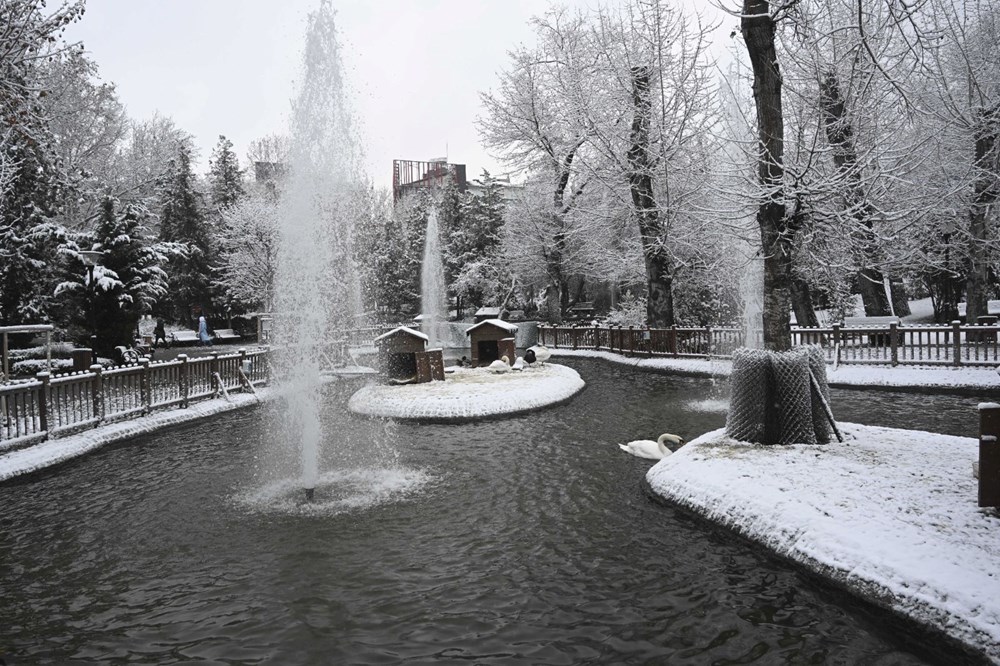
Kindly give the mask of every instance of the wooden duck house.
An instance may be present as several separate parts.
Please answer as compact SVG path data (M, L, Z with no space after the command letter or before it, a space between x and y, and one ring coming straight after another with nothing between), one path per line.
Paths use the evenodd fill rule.
M444 380L444 367L442 349L426 350L428 336L411 328L401 326L378 337L373 340L379 351L379 368L382 375L391 383L422 383L434 380Z
M488 319L474 325L466 330L466 334L470 339L472 366L486 366L506 355L509 362L513 363L515 356L515 336L518 326L499 319Z

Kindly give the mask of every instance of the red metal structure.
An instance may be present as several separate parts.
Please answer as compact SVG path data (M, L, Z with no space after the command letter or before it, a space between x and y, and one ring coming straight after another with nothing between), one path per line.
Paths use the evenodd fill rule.
M404 160L393 160L393 189L394 201L398 201L407 194L420 189L444 186L450 181L455 184L463 193L467 189L466 164L450 164L443 160L422 161Z

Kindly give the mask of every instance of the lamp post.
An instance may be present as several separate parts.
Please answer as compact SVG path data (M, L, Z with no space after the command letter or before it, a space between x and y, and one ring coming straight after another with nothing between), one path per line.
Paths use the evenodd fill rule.
M96 286L94 283L94 268L99 264L105 253L100 250L79 251L81 259L88 271L89 307L88 317L91 335L90 344L93 356L93 361L96 362L96 342L97 338L96 325Z

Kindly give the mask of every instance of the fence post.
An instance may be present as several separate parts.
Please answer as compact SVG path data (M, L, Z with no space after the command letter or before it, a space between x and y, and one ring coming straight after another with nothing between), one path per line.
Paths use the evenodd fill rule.
M706 338L706 356L711 357L713 345L712 344L712 336L711 327L708 325L705 326Z
M954 337L953 344L953 364L957 366L961 365L961 331L960 329L961 323L958 319L951 322L952 328L952 333Z
M895 367L898 365L898 324L895 322L890 322L890 337L891 359L891 365Z
M183 408L187 408L189 404L189 375L188 356L185 354L179 354L176 359L181 362L180 371L179 375L180 379L181 407Z
M102 421L104 417L103 408L103 369L101 365L97 364L90 365L90 370L94 375L92 382L92 399L93 413L98 422Z
M832 323L832 340L834 347L835 353L834 366L835 368L839 366L841 359L842 340L841 331L841 323Z
M38 403L39 411L39 424L40 428L45 434L45 439L49 439L48 432L48 406L50 398L50 372L46 371L36 373L36 378L43 384L39 393L39 399Z
M672 325L671 324L669 341L670 343L670 350L674 358L677 358L679 355L678 350L677 329L676 324Z
M600 350L600 329L599 325L595 324L594 327L594 350Z
M539 324L539 331L540 343L542 346L546 346L546 328L544 324Z
M218 352L213 351L211 355L210 368L209 372L210 376L210 383L215 386L215 395L217 396L222 393L222 381L218 359L219 355Z
M149 414L151 410L151 385L149 368L150 362L149 357L144 357L139 360L139 365L141 369L140 380L140 392L143 409L143 414Z
M978 507L995 507L1000 506L1000 440L1000 405L993 403L981 403L978 407L980 415Z
M577 350L578 344L578 330L575 325L571 328L572 350Z
M644 328L643 337L646 344L647 357L652 357L653 353L653 346L652 331L647 324Z
M634 326L630 325L628 328L629 348L629 355L634 357L635 341L634 330Z

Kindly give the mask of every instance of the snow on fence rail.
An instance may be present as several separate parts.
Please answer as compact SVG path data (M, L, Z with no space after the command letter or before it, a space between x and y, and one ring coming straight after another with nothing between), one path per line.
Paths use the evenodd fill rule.
M792 345L815 344L822 346L827 362L850 364L987 366L1000 365L999 325L963 325L957 321L947 325L914 325L844 326L840 324L816 328L791 327ZM729 358L737 347L743 346L744 330L731 327L676 327L661 329L640 327L554 326L539 325L539 342L544 345L559 348L607 350L630 356L708 357Z
M105 370L99 365L91 366L89 371L52 376L47 372L39 372L35 379L0 384L0 451L24 446L53 437L94 427L100 424L127 419L146 414L153 410L177 406L187 407L190 402L215 396L220 389L216 376L227 391L242 388L248 382L255 386L267 383L267 351L247 351L241 348L238 353L190 359L185 354L169 361L150 363L146 358L135 364Z

